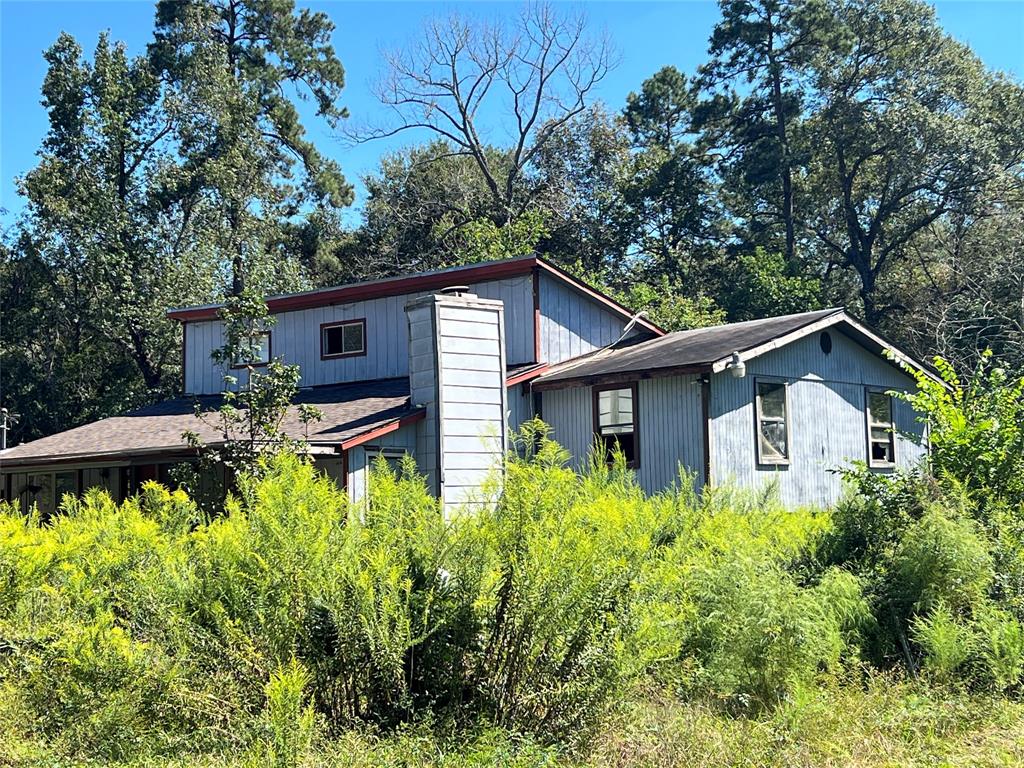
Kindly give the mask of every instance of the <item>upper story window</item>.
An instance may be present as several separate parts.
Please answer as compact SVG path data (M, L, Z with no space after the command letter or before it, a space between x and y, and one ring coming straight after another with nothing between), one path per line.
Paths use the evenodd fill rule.
M757 462L763 465L785 465L789 463L790 453L788 423L788 390L785 382L756 380L755 385L756 395L755 400L757 431Z
M362 355L366 354L366 319L358 319L331 323L321 324L321 359L327 359Z
M594 410L595 430L600 446L609 461L617 445L623 454L629 467L636 468L639 464L638 426L637 420L637 384L623 387L594 388Z
M257 367L264 366L269 363L271 355L271 333L267 331L253 337L252 346L248 349L240 351L235 357L232 363L232 368Z
M895 431L892 396L884 391L868 389L866 396L866 411L868 435L868 456L869 466L878 467L892 467L895 463Z

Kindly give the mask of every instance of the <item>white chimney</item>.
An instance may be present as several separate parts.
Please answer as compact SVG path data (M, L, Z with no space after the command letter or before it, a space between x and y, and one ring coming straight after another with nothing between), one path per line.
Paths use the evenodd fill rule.
M441 499L446 515L458 506L483 503L489 480L500 480L500 469L507 448L504 323L501 300L482 299L462 288L455 288L415 300L406 306L409 332L409 357L410 394L413 403L426 407L426 418L417 424L417 462L431 489Z

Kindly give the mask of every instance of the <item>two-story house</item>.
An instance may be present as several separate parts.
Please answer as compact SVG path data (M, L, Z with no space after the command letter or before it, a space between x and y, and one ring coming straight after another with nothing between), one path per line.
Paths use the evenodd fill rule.
M302 387L295 402L318 406L324 418L306 429L293 407L283 427L291 436L306 439L318 465L357 499L366 493L367 469L374 457L412 455L434 491L449 507L474 499L509 447L509 433L534 415L542 417L579 464L595 445L620 445L644 489L655 492L679 481L681 468L698 484L733 482L751 486L775 481L786 503L831 503L840 495L840 481L832 469L860 460L881 471L916 464L925 452L922 429L908 405L889 393L911 389L915 382L899 365L924 369L840 308L670 334L539 257L526 257L269 298L267 307L275 320L263 339L260 364L275 358L300 366ZM215 406L227 373L246 375L214 362L211 353L224 344L218 305L171 310L169 316L183 325L183 396L14 447L0 453L0 489L7 498L52 511L62 495L100 485L119 498L134 492L145 479L167 479L170 466L195 457L181 435L193 430L208 444L218 441L217 431L195 417L195 402Z

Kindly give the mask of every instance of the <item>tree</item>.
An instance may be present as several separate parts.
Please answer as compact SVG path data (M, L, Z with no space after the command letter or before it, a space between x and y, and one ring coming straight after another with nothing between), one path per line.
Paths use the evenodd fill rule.
M631 140L623 121L598 103L555 130L535 158L532 177L536 191L536 207L544 213L547 233L537 246L545 255L568 268L576 267L591 276L602 275L615 270L628 246L628 234L621 225L624 217L622 205L621 185L631 163Z
M307 138L290 93L316 101L316 114L334 128L348 113L338 104L344 83L344 70L329 41L334 26L325 14L304 9L296 13L294 0L161 0L157 6L155 38L149 53L156 67L177 93L171 109L178 120L182 151L186 161L172 193L186 195L202 189L215 200L220 214L218 245L231 255L231 293L242 294L247 271L260 271L254 264L259 259L279 260L281 253L267 252L270 244L279 242L282 223L312 205L328 212L351 203L353 193L336 162L323 156Z
M748 237L765 227L770 231L782 224L785 261L795 264L798 231L794 174L805 160L794 136L801 116L803 93L801 79L807 60L827 29L818 0L719 0L722 16L712 34L709 50L710 59L700 70L699 85L714 96L702 109L702 122L711 142L722 147L728 191L746 223ZM743 97L736 95L736 89L742 89Z
M691 296L712 288L721 239L719 231L719 214L714 198L714 185L706 158L693 140L693 111L696 104L695 91L685 76L673 67L666 67L644 82L640 92L629 95L623 117L631 136L634 152L621 180L622 210L621 224L626 240L638 256L638 263L631 263L631 279L635 279L635 269L656 282L663 274L691 287Z
M488 192L489 216L499 225L509 222L531 206L533 199L522 191L532 162L559 128L584 111L591 91L604 78L613 62L609 44L587 37L584 17L558 14L551 6L533 3L526 5L512 28L456 15L429 23L419 41L385 54L386 73L378 86L378 98L395 116L395 123L351 132L353 139L363 141L413 130L427 133L447 143L454 155L471 158ZM494 163L494 143L487 140L481 114L489 111L505 113L504 126L512 129L511 145L500 164Z
M49 114L49 130L43 142L39 165L18 182L28 206L10 245L3 290L5 310L22 303L17 313L8 312L3 353L6 393L18 392L17 408L25 415L22 437L38 436L171 394L178 387L179 346L174 325L165 318L166 308L211 300L214 294L215 263L197 243L197 225L206 214L194 198L165 201L160 192L172 158L171 125L161 107L160 83L145 58L129 59L122 47L101 36L91 62L85 59L77 42L66 33L44 54L49 66L43 87L43 103Z
M489 219L493 210L489 190L474 160L452 149L445 141L436 141L386 155L382 159L377 173L364 179L367 190L362 226L348 245L354 253L339 260L350 266L345 278L356 280L441 268L460 263L455 251L459 243L459 230L473 222ZM508 161L508 154L500 149L486 148L487 160L490 168L504 168Z
M899 305L879 302L879 279L911 253L911 244L937 222L958 215L967 215L987 203L986 194L999 179L1009 177L1018 186L1024 149L1024 91L1021 86L987 70L971 51L942 32L930 7L916 0L837 0L830 7L838 34L834 44L820 49L809 63L813 93L806 129L813 150L804 198L807 226L824 251L823 256L830 263L855 274L867 322L878 325Z

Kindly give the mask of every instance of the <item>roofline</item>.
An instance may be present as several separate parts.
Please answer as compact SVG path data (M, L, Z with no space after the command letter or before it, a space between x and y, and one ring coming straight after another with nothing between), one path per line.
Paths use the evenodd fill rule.
M840 324L845 324L891 354L893 359L883 356L886 360L902 370L906 367L922 373L931 379L945 386L944 382L924 365L898 348L882 336L854 318L842 308L836 308L832 314L787 333L762 344L745 350L737 350L740 360L745 362L755 358L812 334ZM732 353L714 362L711 367L714 373L719 373L725 370L732 361Z
M704 374L711 371L711 365L685 365L629 371L587 375L546 381L534 382L531 386L534 391L545 391L577 387L622 383L675 376Z
M846 324L854 331L891 354L892 358L882 355L884 360L903 372L908 368L922 373L940 384L946 385L935 373L877 333L855 319L841 307L836 307L828 314L791 331L756 346L737 350L740 360L745 362L820 331L841 324ZM709 362L564 377L546 381L542 378L531 385L533 389L539 391L585 386L591 386L680 375L712 373L720 373L726 370L733 359L731 351L728 356ZM602 352L607 348L561 362L559 366L573 367Z
M338 446L339 451L345 451L387 434L397 431L403 427L424 420L426 416L426 407L418 410L363 433L344 440Z
M444 288L453 285L453 277L469 283L503 278L529 275L536 270L544 272L566 283L579 292L601 304L625 319L632 319L635 315L630 310L601 291L583 282L538 256L526 256L429 272L358 283L306 292L268 297L266 304L269 312L275 313L313 308ZM210 320L218 318L222 303L192 307L171 309L166 313L169 318L183 322ZM664 335L665 331L650 321L640 318L636 324L657 335Z
M28 457L5 458L0 453L0 470L5 472L12 468L74 464L118 464L131 461L135 459L162 456L179 459L198 456L199 450L184 444L127 450L119 449L104 451L81 452L73 454L46 454ZM309 453L317 455L336 453L337 442L311 441L309 445ZM217 447L225 445L223 441L207 443L207 447Z
M505 384L506 388L510 388L521 383L532 381L548 371L551 366L547 363L538 363L526 369L516 372L507 376Z

